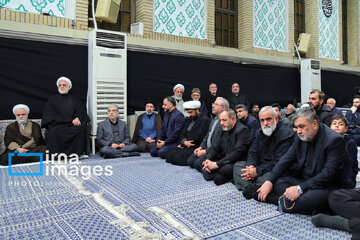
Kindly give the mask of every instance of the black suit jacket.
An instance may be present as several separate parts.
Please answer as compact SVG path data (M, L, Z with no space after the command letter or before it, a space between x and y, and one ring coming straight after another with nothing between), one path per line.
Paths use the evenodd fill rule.
M345 142L342 136L328 127L324 124L320 123L315 142L314 141L315 146L314 159L317 159L317 163L315 167L313 176L299 185L304 192L310 189L333 188L350 188L355 186L350 179L351 173L349 161L346 151ZM301 174L305 166L308 143L309 142L301 141L297 135L293 144L285 155L280 160L273 169L269 180L273 183L286 172L295 177L301 177Z
M229 131L223 131L219 139L215 143L214 147L210 148L205 158L214 161L216 161L219 168L225 165L230 163L234 163L238 161L246 161L247 155L248 150L251 144L251 140L252 138L251 133L246 126L241 123L237 121L234 127Z

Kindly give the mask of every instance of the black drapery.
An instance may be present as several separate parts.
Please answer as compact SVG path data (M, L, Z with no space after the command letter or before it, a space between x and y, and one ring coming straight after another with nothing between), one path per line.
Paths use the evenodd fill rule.
M297 68L292 68L251 64L243 64L200 58L128 51L128 97L128 113L132 114L134 110L143 110L146 99L151 98L155 100L160 108L163 97L173 94L172 89L175 84L180 83L185 85L185 92L184 99L189 101L191 89L198 86L201 90L204 97L207 93L209 84L213 82L217 83L220 95L225 96L229 93L233 82L239 82L242 94L246 94L251 103L257 103L261 106L277 102L284 106L296 99L300 102L300 75ZM72 92L85 100L87 92L88 66L88 46L72 45L5 38L0 38L0 119L13 119L12 107L19 103L27 104L31 109L31 118L41 118L42 113L46 102L49 97L57 92L56 79L61 76L65 76L71 79L73 83ZM327 96L334 97L337 101L337 107L352 102L353 88L360 85L360 77L355 75L329 71L322 71L322 88Z
M0 119L14 119L12 111L13 106L20 103L27 104L30 108L30 118L38 119L41 118L45 104L49 97L57 92L56 81L60 76L65 76L71 79L73 86L72 92L78 95L85 100L87 95L88 71L87 65L88 53L87 46L60 44L26 40L22 40L6 38L0 38L0 101L1 105L0 112Z
M237 81L240 85L240 92L248 97L251 104L257 103L261 106L268 105L277 102L283 107L290 103L300 102L300 74L297 68L284 67L252 64L244 64L190 57L136 52L128 51L128 108L130 112L144 108L144 99L150 97L154 98L161 108L161 102L164 97L173 94L172 89L175 84L180 83L185 84L185 89L184 100L190 100L191 89L198 86L202 92L202 96L206 95L208 91L208 87L211 82L217 83L220 96L225 96L230 93L232 83ZM322 89L328 97L334 97L337 101L337 106L342 106L352 101L353 91L354 87L360 86L360 77L352 74L322 70Z
M231 92L231 84L237 81L240 85L240 92L247 95L250 102L262 105L278 102L284 105L289 103L293 103L294 98L300 98L300 77L297 68L289 68L250 64L242 64L223 61L202 59L198 58L156 54L135 52L128 51L128 106L129 110L144 108L144 100L148 97L154 97L160 103L163 97L173 94L172 89L175 84L182 83L185 87L184 100L190 100L191 89L197 87L201 89L203 97L207 94L210 82L216 82L219 90L220 96L225 96Z

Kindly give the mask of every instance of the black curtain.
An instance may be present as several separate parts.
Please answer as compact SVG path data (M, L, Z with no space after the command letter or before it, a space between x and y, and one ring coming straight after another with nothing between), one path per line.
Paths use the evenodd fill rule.
M30 108L30 118L41 118L45 103L50 96L57 93L56 80L61 76L65 76L71 79L73 86L72 93L78 95L85 100L87 95L88 63L88 53L87 46L60 44L4 38L0 38L0 101L1 105L0 112L0 119L14 119L12 111L13 106L20 103L27 104Z
M201 89L203 97L207 94L209 83L214 82L218 85L220 96L225 96L230 93L232 83L237 81L240 85L240 92L247 95L251 104L257 103L261 106L268 105L277 102L283 107L290 103L300 102L300 74L297 68L282 67L252 64L243 64L198 58L128 51L128 109L130 114L135 110L140 110L144 109L144 102L147 98L151 98L155 99L160 108L163 97L173 94L172 89L175 84L182 83L185 87L184 100L190 100L191 89L197 87ZM354 95L354 88L360 85L360 77L353 74L321 70L322 85L322 89L328 97L334 97L340 107L351 102Z
M161 107L161 100L166 96L173 95L173 86L178 83L182 83L185 87L184 100L190 100L191 89L195 87L201 88L202 96L205 96L208 92L208 87L211 82L215 82L219 90L220 96L225 96L231 92L231 86L234 81L240 84L240 92L247 95L251 104L256 103L262 106L276 102L284 106L289 103L293 103L295 99L300 99L300 75L297 68L290 68L260 65L250 64L241 64L222 61L201 59L201 58L166 55L128 51L128 108L130 113L135 110L144 109L144 101L148 98L154 98Z
M146 99L151 98L155 100L160 108L163 97L173 94L172 89L175 84L180 83L185 85L184 99L189 101L191 89L197 87L201 89L203 97L207 94L209 84L213 82L217 83L220 96L225 96L230 93L232 82L239 82L241 89L241 93L246 94L252 104L256 103L262 106L277 102L284 106L295 101L300 101L300 75L297 68L291 68L249 64L243 64L189 57L128 51L128 113L132 114L134 110L143 110ZM57 93L56 79L61 76L65 76L71 79L73 84L72 92L85 100L87 92L88 64L88 53L87 46L48 43L36 41L0 38L0 119L13 119L12 108L15 104L23 103L28 105L31 109L30 118L40 118L45 104L50 95ZM336 98L338 107L351 102L355 87L360 85L359 76L343 73L327 71L322 71L322 88L327 96Z
M346 74L338 72L326 71L321 71L321 79L322 89L328 97L336 98L336 106L341 107L345 106L343 105L348 105L348 107L352 107L352 99L354 95L360 95L359 91L358 93L353 89L360 85L360 76L350 74Z

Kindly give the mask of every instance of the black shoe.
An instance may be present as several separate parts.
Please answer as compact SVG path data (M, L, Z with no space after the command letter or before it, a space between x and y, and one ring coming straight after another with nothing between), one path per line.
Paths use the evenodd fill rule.
M123 152L122 158L123 157L127 157L140 156L140 153L138 152Z
M219 174L214 178L214 183L218 186L223 184L229 182L230 179L226 177Z
M257 195L258 195L257 191L258 187L256 185L252 185L252 184L248 186L243 190L243 196L247 199L253 199L253 197L256 201L257 199ZM255 198L256 196L256 200Z
M270 193L267 197L265 201L268 203L275 204L273 205L278 205L279 203L279 197L273 193Z

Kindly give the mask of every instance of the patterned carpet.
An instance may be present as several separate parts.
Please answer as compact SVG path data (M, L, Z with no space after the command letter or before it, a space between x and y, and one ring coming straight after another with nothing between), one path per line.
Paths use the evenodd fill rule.
M349 239L350 233L322 228L316 228L312 225L308 216L284 214L277 212L275 206L245 199L232 183L217 186L212 182L206 182L200 173L188 167L181 167L168 164L158 158L153 158L148 155L121 159L103 159L97 156L93 156L86 160L80 162L79 167L87 166L94 170L98 166L112 166L113 176L99 175L86 180L81 177L62 176L8 176L7 168L0 168L0 239ZM14 167L13 172L35 172L39 170L39 164Z

